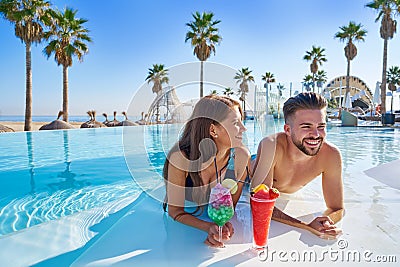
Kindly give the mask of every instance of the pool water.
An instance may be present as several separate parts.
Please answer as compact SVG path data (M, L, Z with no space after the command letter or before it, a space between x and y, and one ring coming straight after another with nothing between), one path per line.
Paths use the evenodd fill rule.
M0 235L3 235L78 212L101 206L115 200L140 193L139 189L133 182L125 163L122 147L121 129L112 129L34 132L0 135L0 146L1 150L0 163Z
M151 126L123 127L58 131L8 133L0 135L0 237L45 222L58 219L79 212L102 206L108 203L140 194L143 189L149 189L162 184L161 173L166 153L176 140L183 125L153 125ZM400 130L389 128L360 128L328 127L328 140L338 146L342 153L344 181L348 184L363 184L353 174L399 158L400 152ZM283 122L271 120L259 125L253 121L246 121L247 130L245 141L251 152L255 153L259 142L263 136L283 130Z

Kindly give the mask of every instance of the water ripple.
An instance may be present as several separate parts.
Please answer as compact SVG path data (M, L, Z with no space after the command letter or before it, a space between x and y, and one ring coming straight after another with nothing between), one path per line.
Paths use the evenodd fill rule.
M28 195L22 198L13 200L0 209L0 236L45 222L67 216L82 211L104 206L108 203L129 197L138 195L140 191L131 181L122 183L103 185L89 187L76 190L69 189L57 191L50 195L46 192L37 193L32 195Z

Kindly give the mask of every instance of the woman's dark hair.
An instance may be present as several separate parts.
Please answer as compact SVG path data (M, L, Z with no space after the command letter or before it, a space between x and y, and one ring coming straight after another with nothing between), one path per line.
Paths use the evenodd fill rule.
M327 102L325 98L320 95L316 93L310 92L304 92L306 93L301 93L293 97L291 97L284 103L283 110L285 121L285 123L288 123L288 120L294 115L297 110L321 110L327 107Z
M173 164L169 160L172 153L179 151L183 152L184 156L189 160L189 169L186 169L192 181L193 187L197 187L204 186L200 176L201 165L209 160L217 154L216 147L210 134L210 130L211 124L218 125L222 122L235 107L237 107L243 118L243 113L239 102L228 97L212 94L202 98L197 102L191 115L185 125L184 130L179 140L171 149L164 164L163 175L166 186L168 189L168 170L169 164ZM205 203L206 198L205 194L193 194L193 200L198 204L197 209L192 213L194 214L199 211L201 203ZM163 206L165 212L166 210L168 200L166 195Z

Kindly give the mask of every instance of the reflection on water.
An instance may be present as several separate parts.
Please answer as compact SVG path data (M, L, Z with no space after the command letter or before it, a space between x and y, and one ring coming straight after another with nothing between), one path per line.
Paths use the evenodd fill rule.
M69 131L66 130L62 132L63 138L63 143L64 159L65 169L56 176L63 179L57 179L57 181L48 183L49 188L50 188L54 191L60 190L75 189L79 189L83 187L92 184L86 180L78 180L74 178L78 175L72 172L70 168L71 168L70 154L69 143Z
M31 187L30 193L34 193L35 189L35 183L34 174L35 176L34 167L34 150L32 136L32 132L28 132L26 135L26 140L28 156L28 162L30 178L30 189Z

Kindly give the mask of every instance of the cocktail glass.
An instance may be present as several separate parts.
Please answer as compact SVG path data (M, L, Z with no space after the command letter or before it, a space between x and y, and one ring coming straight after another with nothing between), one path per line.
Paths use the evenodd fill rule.
M217 224L219 228L219 243L222 239L222 229L223 225L227 222L233 217L234 213L233 203L231 195L229 189L225 188L219 182L215 187L211 189L208 208L208 212L209 218L213 220Z
M252 215L253 233L253 247L257 250L263 250L267 248L267 242L270 224L271 219L276 199L260 199L253 196L250 199L251 211Z

